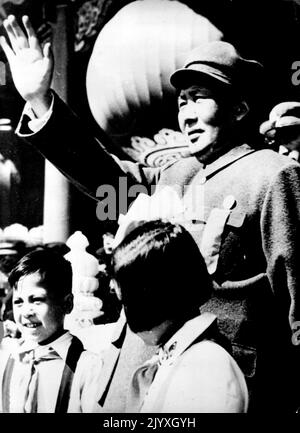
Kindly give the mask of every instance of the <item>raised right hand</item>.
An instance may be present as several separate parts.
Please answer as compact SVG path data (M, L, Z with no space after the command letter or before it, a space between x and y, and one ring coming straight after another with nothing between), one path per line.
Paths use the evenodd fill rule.
M40 117L49 109L50 105L51 97L49 92L53 73L54 63L51 49L49 41L42 49L28 17L24 15L22 19L26 32L26 36L17 22L15 17L11 15L3 23L12 46L10 47L5 37L0 38L1 45L5 53L9 63L15 87L23 98L30 103L37 116Z

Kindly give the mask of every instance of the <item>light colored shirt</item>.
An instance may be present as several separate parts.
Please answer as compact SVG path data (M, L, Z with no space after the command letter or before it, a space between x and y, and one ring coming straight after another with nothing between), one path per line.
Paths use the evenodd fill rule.
M247 412L248 404L248 391L244 376L236 362L226 350L211 340L202 340L198 342L194 342L210 325L216 317L208 313L204 313L188 321L180 328L160 350L158 356L160 360L159 367L142 405L141 412L165 413L215 413L219 412L228 413Z
M50 361L41 362L36 367L38 374L38 412L51 413L55 412L55 407L67 355L72 339L71 334L67 332L51 343L44 346L40 346L36 343L23 343L12 355L15 361L10 384L10 411L16 413L24 412L24 404L30 378L30 362L21 362L21 358L24 352L34 350L35 357L43 356L51 347L60 356Z
M15 361L12 372L10 384L10 400L9 402L10 412L17 413L23 413L29 383L31 375L31 366L30 362L26 362L26 356L30 354L34 351L34 357L37 358L46 354L51 351L57 353L55 359L40 362L36 366L38 373L38 392L37 397L39 413L54 413L61 383L63 373L68 353L73 337L69 332L65 332L62 336L45 346L38 345L37 343L22 343L13 349L10 354ZM91 412L96 400L97 381L102 369L102 357L91 352L87 351L83 351L80 357L74 374L70 396L68 412ZM1 364L0 379L2 379L6 364L6 361ZM1 354L4 361L5 354ZM2 404L2 394L0 398ZM5 358L8 359L8 353Z

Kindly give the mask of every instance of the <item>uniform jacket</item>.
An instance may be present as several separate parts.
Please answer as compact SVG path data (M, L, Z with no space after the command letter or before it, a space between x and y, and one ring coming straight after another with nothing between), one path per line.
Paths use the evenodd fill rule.
M300 319L299 305L300 209L300 164L269 149L255 150L247 143L229 150L215 161L205 167L194 157L182 159L160 168L151 168L120 160L108 154L94 138L90 138L76 116L55 96L53 112L47 123L39 132L32 134L27 127L27 118L23 118L19 132L74 183L86 193L97 200L97 188L104 184L113 186L119 191L120 180L125 178L129 189L133 185L155 185L154 193L163 186L172 186L184 201L188 212L184 223L195 239L203 254L214 282L214 296L202 309L215 313L219 319L219 326L233 344L233 354L246 376L250 393L250 408L265 410L268 405L273 411L278 407L282 410L294 408L298 403L299 375L297 365L299 357L297 326ZM108 139L103 133L102 144L109 144ZM110 376L107 383L112 384Z

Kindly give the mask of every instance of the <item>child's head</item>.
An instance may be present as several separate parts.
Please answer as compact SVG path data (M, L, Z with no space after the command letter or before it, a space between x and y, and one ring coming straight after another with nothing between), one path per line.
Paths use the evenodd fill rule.
M63 326L65 314L70 313L73 307L72 286L72 270L71 265L63 256L48 250L39 249L28 254L23 257L9 275L9 282L13 290L13 310L15 321L21 332L24 339L30 339L39 342L46 340L61 330Z
M204 260L192 236L180 225L158 220L142 224L129 233L116 249L113 255L113 272L124 308L128 323L133 332L137 333L150 330L166 321L182 322L199 313L199 308L211 296L211 284Z

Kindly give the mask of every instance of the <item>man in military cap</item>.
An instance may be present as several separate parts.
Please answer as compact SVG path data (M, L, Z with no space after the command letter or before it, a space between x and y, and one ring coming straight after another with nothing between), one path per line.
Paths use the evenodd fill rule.
M269 119L261 124L260 128L260 132L264 137L268 145L271 146L281 154L286 155L299 162L300 160L300 103L295 101L288 101L277 104L270 112Z
M203 255L214 284L214 296L202 309L218 314L220 329L229 337L233 347L233 355L245 374L250 394L250 411L295 411L299 404L299 341L297 337L300 317L299 296L299 275L300 168L299 164L268 149L258 149L246 140L245 128L253 97L261 80L262 67L259 63L242 58L231 44L224 42L212 42L194 50L189 56L184 67L171 75L171 82L178 92L179 126L190 142L190 157L153 169L112 157L87 132L78 119L50 88L53 66L51 51L48 43L42 50L27 17L23 18L26 34L21 29L13 16L4 22L12 47L2 37L1 44L9 60L15 85L27 103L18 131L23 136L70 179L86 193L95 198L97 188L103 184L113 185L118 190L120 177L127 177L128 185L157 185L154 195L164 186L175 188L186 207L184 224L194 237ZM150 356L127 329L121 316L118 329L104 366L99 392L99 411L121 412L125 410L127 389L132 372ZM102 133L102 144L107 144L108 138Z

